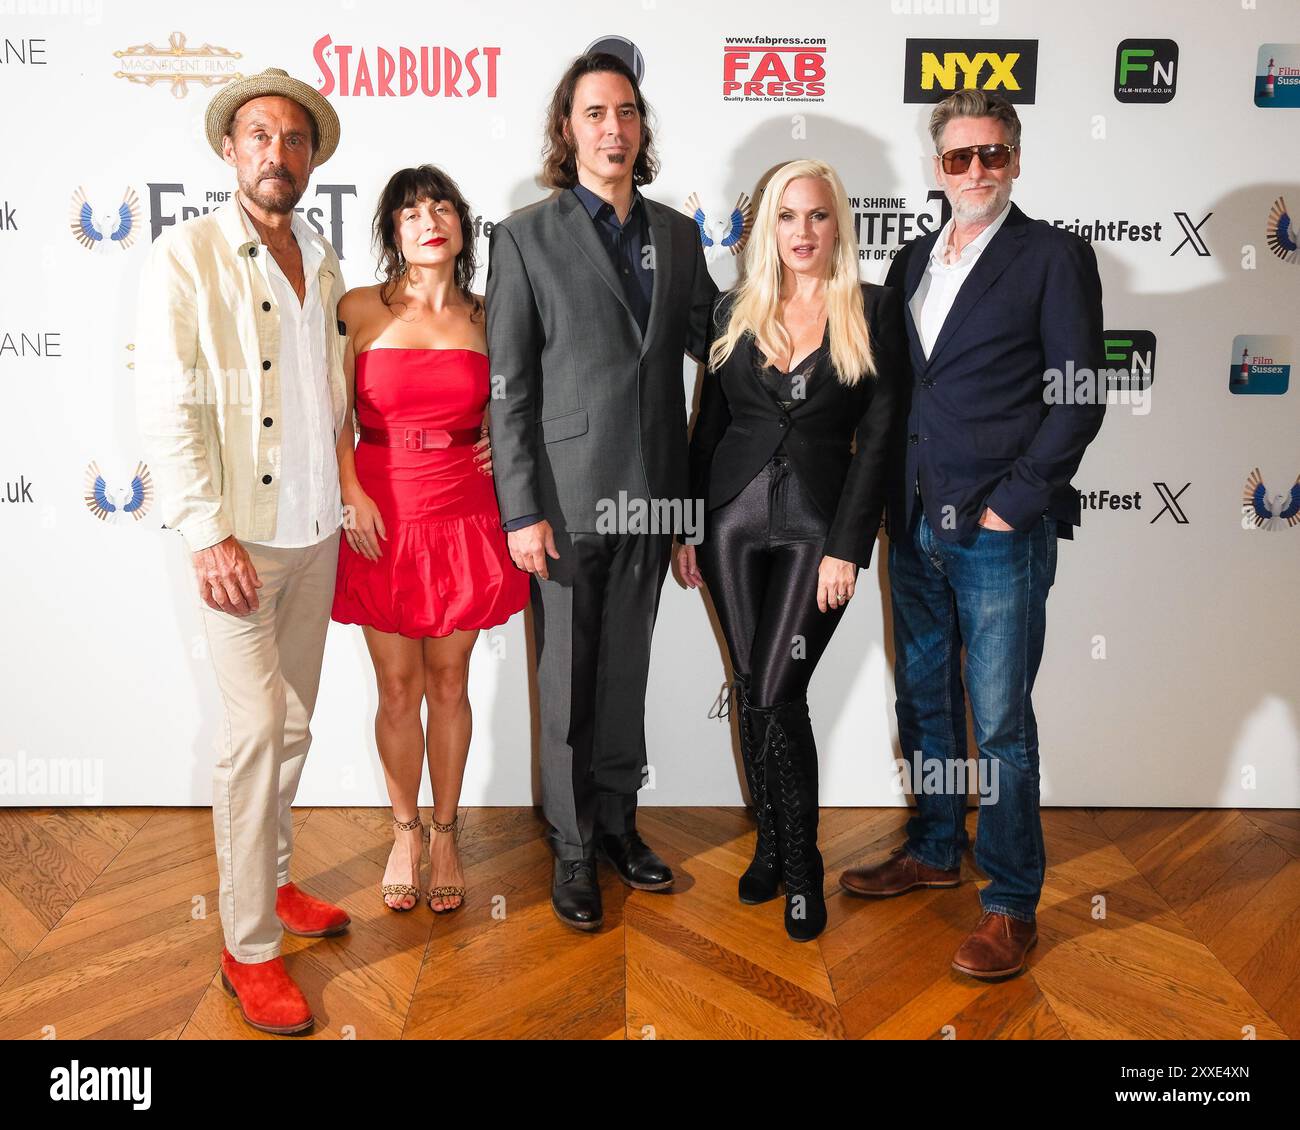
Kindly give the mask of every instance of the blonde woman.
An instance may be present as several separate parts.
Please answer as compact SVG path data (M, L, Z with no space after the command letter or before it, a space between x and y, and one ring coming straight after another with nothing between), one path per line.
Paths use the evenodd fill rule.
M741 902L766 903L786 887L786 932L797 941L812 940L825 928L824 867L817 846L817 758L806 701L811 676L855 590L857 569L869 565L883 509L889 457L907 360L901 300L896 290L859 282L856 236L845 192L834 170L820 161L800 160L781 167L771 178L760 203L748 249L744 283L718 300L698 419L691 439L692 495L706 500L705 536L700 545L679 547L679 572L690 587L707 584L728 645L739 707L742 758L758 824L756 856L738 884Z

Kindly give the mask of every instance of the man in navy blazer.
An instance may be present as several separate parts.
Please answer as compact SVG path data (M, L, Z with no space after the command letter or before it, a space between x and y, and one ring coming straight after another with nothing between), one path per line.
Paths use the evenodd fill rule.
M1035 917L1045 871L1039 804L1039 752L1031 692L1044 645L1046 597L1055 577L1057 536L1070 537L1081 516L1072 478L1105 413L1101 289L1094 252L1075 235L1028 218L1009 199L1020 170L1020 123L1012 104L978 90L963 90L940 102L931 116L935 174L953 209L945 227L900 249L885 282L903 293L913 375L905 428L897 438L889 511L890 567L899 737L916 806L904 844L881 864L845 871L840 883L849 893L884 897L923 887L957 887L965 847L966 736L965 696L969 695L977 744L980 805L974 858L990 881L981 892L982 918L954 956L953 968L980 979L998 979L1019 973L1036 938Z

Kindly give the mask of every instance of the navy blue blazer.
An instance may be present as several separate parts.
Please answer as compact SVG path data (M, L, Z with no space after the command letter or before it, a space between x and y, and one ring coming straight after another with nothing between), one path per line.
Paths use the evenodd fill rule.
M1098 373L1104 364L1101 286L1094 250L1076 235L1028 217L1015 204L961 286L928 359L924 356L910 306L940 231L905 244L892 263L884 284L902 292L912 374L904 427L897 433L891 468L889 527L891 537L901 537L910 523L919 485L924 511L938 538L954 543L975 534L985 505L1017 530L1026 531L1045 514L1056 520L1059 535L1069 538L1080 521L1080 499L1071 484L1085 450L1098 431L1105 411L1104 394L1054 398L1071 402L1047 403L1045 373L1059 370L1058 388L1064 387L1071 369Z

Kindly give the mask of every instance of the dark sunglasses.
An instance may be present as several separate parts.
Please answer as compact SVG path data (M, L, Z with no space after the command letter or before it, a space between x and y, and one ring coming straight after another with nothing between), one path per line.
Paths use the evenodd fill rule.
M992 170L1002 169L1008 165L1015 146L998 143L958 148L943 153L940 158L944 172L951 175L966 173L974 155L978 154L982 167Z

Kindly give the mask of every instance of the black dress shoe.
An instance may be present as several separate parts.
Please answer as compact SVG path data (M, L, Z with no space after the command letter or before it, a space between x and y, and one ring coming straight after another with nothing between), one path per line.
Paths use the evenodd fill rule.
M673 885L674 877L669 867L646 845L634 829L621 835L605 834L598 839L599 852L614 868L623 882L634 889L650 891L665 890Z
M565 924L581 931L594 931L602 925L603 917L600 891L596 876L595 860L591 859L563 860L556 858L554 864L551 900L554 913Z

